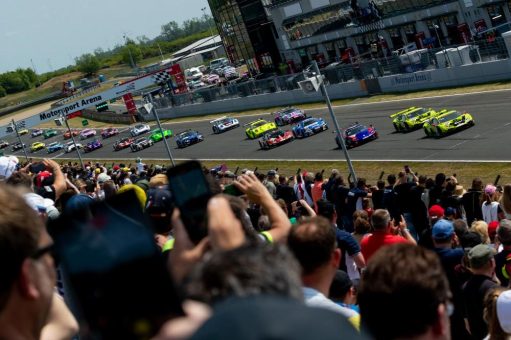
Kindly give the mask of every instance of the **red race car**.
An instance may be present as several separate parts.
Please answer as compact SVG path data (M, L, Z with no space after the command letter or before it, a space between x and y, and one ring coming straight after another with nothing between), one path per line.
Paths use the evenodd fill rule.
M64 133L64 139L70 139L71 137L71 132L73 136L73 137L78 136L80 133L80 131L76 129L72 129L70 134L69 130Z
M111 137L119 134L119 132L117 128L115 128L109 127L111 128L106 128L102 129L101 134L101 135L103 139Z
M294 140L293 132L289 130L285 131L279 129L267 133L259 140L259 144L262 149L269 149L283 144Z
M115 151L117 151L130 147L132 143L133 145L134 139L132 138L127 137L117 141L113 144L113 147Z

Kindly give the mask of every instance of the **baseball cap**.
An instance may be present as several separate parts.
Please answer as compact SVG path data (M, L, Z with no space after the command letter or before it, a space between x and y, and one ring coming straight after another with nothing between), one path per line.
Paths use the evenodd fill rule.
M100 168L96 168L95 171L96 174L100 174L101 173L101 169Z
M495 251L489 246L484 244L479 244L474 247L469 251L468 256L470 267L475 269L480 268L487 264L490 259L495 255Z
M444 219L439 219L434 225L432 229L432 235L433 239L438 240L446 240L450 238L454 233L454 230L453 223L449 221Z
M334 278L330 286L329 296L338 297L343 297L347 294L351 287L353 287L353 283L349 277L347 273L341 270L337 270L335 274Z
M492 195L495 193L496 189L495 185L489 184L487 185L486 186L484 190L485 194Z
M511 243L511 220L504 219L502 220L501 220L499 225L497 229L497 235L502 243L508 244Z
M503 331L507 333L511 333L511 290L508 290L501 293L497 299L497 303L496 307L497 315L500 325Z
M277 172L274 170L269 170L267 174L269 176L276 176Z
M5 180L9 178L16 169L19 162L18 158L14 156L3 156L1 157L0 158L0 180Z
M114 171L118 171L120 169L119 165L114 165L112 169Z
M157 187L168 185L168 179L166 175L164 174L157 174L151 178L149 182L149 186L152 188Z
M105 173L100 173L97 178L97 182L100 184L101 184L111 179L112 178Z
M429 216L432 218L442 218L444 215L444 209L439 205L434 205L430 207L429 212Z
M134 190L137 198L142 208L143 210L146 204L147 196L144 190L138 186L137 186L133 184L126 184L121 187L117 192L119 194L130 190Z
M454 216L456 215L456 211L455 208L451 207L447 207L445 210L444 214L446 217L449 216Z

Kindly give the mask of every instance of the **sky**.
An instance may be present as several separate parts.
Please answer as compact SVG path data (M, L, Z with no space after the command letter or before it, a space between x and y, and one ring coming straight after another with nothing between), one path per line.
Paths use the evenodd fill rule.
M34 68L40 74L74 64L74 59L85 53L91 53L97 48L108 49L123 43L123 34L133 39L144 35L151 39L160 34L161 26L171 21L175 21L179 24L186 20L204 15L200 8L206 7L206 13L211 15L207 0L149 0L145 1L125 0L14 0L0 0L0 73L14 70L19 67L24 68Z

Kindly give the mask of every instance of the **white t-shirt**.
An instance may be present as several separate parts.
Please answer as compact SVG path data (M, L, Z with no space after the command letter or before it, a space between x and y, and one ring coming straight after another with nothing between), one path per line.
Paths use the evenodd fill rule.
M355 316L359 316L357 312L353 310L339 305L327 298L320 292L312 288L308 287L303 287L304 298L307 306L314 307L330 310L338 313L348 318L354 317Z
M483 220L488 224L493 221L498 221L498 211L499 203L497 202L492 202L488 205L487 202L483 202L482 206L482 210Z

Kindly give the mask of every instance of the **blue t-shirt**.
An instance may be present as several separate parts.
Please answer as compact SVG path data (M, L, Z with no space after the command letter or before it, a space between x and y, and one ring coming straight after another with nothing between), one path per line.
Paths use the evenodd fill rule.
M336 227L336 238L338 247L342 250L342 260L339 269L347 272L347 267L345 262L346 258L346 253L351 256L353 256L360 252L361 252L361 248L355 238L349 233Z

